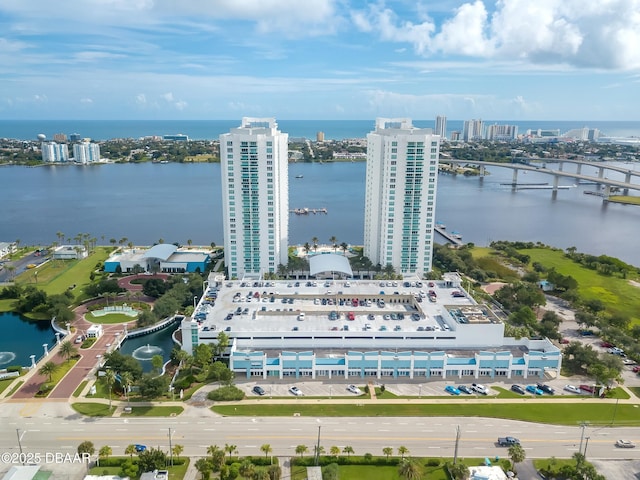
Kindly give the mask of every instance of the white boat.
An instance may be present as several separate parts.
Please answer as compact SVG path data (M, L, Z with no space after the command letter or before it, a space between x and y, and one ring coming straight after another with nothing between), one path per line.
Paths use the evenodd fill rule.
M462 234L458 233L460 232L452 231L451 233L451 237L457 239L462 239Z
M442 222L440 222L436 221L436 227L445 230L447 225Z
M297 175L296 174L295 178L303 178L303 175L301 174Z

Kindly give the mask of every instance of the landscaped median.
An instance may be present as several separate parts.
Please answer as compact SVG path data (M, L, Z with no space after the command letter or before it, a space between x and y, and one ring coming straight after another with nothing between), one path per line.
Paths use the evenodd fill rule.
M459 416L501 418L539 423L575 425L585 421L595 425L640 426L640 405L635 404L608 402L604 403L582 402L485 402L421 403L417 402L403 403L396 402L390 403L368 402L356 403L311 403L291 402L272 404L262 402L249 404L216 405L211 408L216 413L227 416L289 416L338 417L453 417Z
M130 416L151 417L171 417L179 415L184 412L184 407L172 405L173 406L155 405L133 406L125 405L126 411L122 411L122 415ZM110 409L108 402L77 402L71 404L72 408L79 413L86 416L112 416L115 412L117 408L113 403Z

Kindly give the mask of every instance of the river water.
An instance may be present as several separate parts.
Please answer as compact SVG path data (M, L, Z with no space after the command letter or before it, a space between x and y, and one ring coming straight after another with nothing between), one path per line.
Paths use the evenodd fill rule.
M46 245L58 240L56 233L62 232L71 239L79 233L90 233L101 244L124 237L138 245L149 245L162 239L167 243L222 244L220 164L146 164L111 164L86 167L66 166L28 168L11 166L0 168L0 205L0 241L20 240L22 244ZM505 168L492 168L486 178L440 175L437 200L437 219L463 234L463 241L483 245L498 239L536 241L562 248L574 246L581 252L614 256L634 265L640 265L640 250L636 247L640 230L640 208L604 203L600 197L583 194L584 190L595 190L595 185L575 185L572 179L562 179L561 184L571 188L558 191L555 198L550 190L524 190L515 192L501 183L511 183L512 171ZM329 214L290 215L290 244L304 244L316 236L323 244L336 235L338 243L363 244L365 162L290 165L290 208L327 208ZM553 178L537 171L519 175L519 181L528 183L551 182ZM597 176L595 167L582 168L582 174ZM627 164L625 168L640 168L639 164ZM608 178L619 178L613 172Z

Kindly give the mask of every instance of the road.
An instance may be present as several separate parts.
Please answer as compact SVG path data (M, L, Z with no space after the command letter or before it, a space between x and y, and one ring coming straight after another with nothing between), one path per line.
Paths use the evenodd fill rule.
M462 428L459 455L465 457L507 457L507 449L495 445L497 436L511 435L520 438L528 458L569 457L579 449L582 431L580 427L553 426L498 419L434 417L379 418L243 417L218 417L206 409L196 409L192 407L180 416L172 418L87 418L72 412L66 404L58 403L55 407L56 411L46 416L19 418L16 408L28 409L30 405L6 404L0 420L0 452L18 452L18 434L24 452L53 453L74 453L78 444L85 440L93 441L97 449L108 444L116 455L122 455L127 444L137 443L168 450L170 428L173 444L184 445L184 454L190 456L204 456L209 445L223 446L227 443L236 445L240 455L260 455L260 446L267 443L272 446L274 456L294 455L296 445L308 445L310 452L317 439L319 426L322 445L327 449L332 446L352 446L357 454L371 453L380 455L384 447L406 446L414 456L453 457L456 426ZM588 446L588 459L620 459L637 458L638 452L633 449L619 449L614 446L615 439L624 438L639 442L640 430L636 427L632 428L586 427L583 444Z

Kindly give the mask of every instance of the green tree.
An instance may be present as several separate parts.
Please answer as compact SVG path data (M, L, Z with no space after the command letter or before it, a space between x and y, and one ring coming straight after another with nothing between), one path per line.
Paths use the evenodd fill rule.
M77 450L78 454L82 455L83 454L93 455L95 452L95 448L93 442L89 441L83 441L78 445Z
M337 237L335 236L331 236L329 240L329 241L332 246L334 250L334 252L336 251L338 246L337 243Z
M108 459L109 456L113 454L112 449L110 446L106 445L102 447L101 447L98 454L100 458L103 458Z
M270 480L270 475L267 470L259 470L255 472L254 477L253 475L254 480Z
M314 236L312 239L313 249L317 252L318 247L318 243L319 239L318 238Z
M65 358L68 363L71 357L75 356L78 352L77 348L69 341L61 342L58 354Z
M342 452L347 454L348 457L355 452L352 446L350 446L348 445L343 448Z
M143 376L138 383L140 395L144 398L150 399L159 397L168 390L168 379L163 376L154 377L153 375L148 374Z
M401 477L407 480L418 480L422 478L422 471L420 467L416 462L406 459L401 461L399 468L399 473Z
M229 454L229 458L231 458L234 453L238 454L237 446L232 444L225 444L224 450Z
M182 454L184 450L184 446L179 444L177 444L172 447L172 453L177 457L178 461L180 457L180 454Z
M120 382L123 392L125 395L127 399L128 402L129 400L129 390L133 383L133 378L131 372L127 371L125 371L120 374Z
M59 366L52 361L50 360L43 364L38 371L38 374L42 375L47 376L49 382L53 381L52 380L52 377L56 372L58 370Z
M469 476L469 469L463 462L459 462L455 464L448 464L448 469L454 480L466 480Z
M239 472L242 477L246 478L250 478L254 477L256 473L255 466L250 461L246 460L244 460L241 464L239 468Z
M305 445L304 445L300 444L302 445L297 445L295 449L295 453L301 456L299 457L301 457L308 451L308 447Z
M159 449L151 448L139 453L138 464L140 471L145 472L159 470L166 468L167 462L167 457L166 453Z
M265 455L265 459L273 452L272 448L270 444L265 444L261 445L260 449Z
M509 457L511 460L513 468L515 469L515 465L525 460L526 455L524 450L520 444L514 444L509 447L508 452Z
M398 454L401 455L401 460L404 460L405 455L407 455L410 453L408 448L405 446L401 446L399 447L398 448Z
M126 460L121 465L120 476L125 477L134 478L138 476L138 467L131 458Z
M334 457L337 457L340 453L340 448L337 446L331 446L330 449L330 455Z
M151 357L151 363L155 371L160 372L164 363L163 356L158 354Z
M269 475L269 480L280 480L282 475L282 470L280 466L276 464L275 464L268 467L267 471Z
M111 409L112 403L112 388L114 384L116 377L116 375L114 371L110 369L106 369L104 373L106 374L104 376L107 387L109 394L109 409Z
M136 448L134 444L129 444L125 449L124 453L126 454L124 455L129 455L131 459L133 455L134 454L136 453Z
M210 478L210 474L212 470L211 463L207 459L203 458L199 458L194 465L196 469L200 474L202 480L207 480Z
M389 457L393 454L393 448L391 447L385 447L382 449L383 455L385 455L388 461Z

